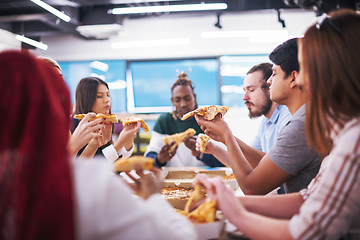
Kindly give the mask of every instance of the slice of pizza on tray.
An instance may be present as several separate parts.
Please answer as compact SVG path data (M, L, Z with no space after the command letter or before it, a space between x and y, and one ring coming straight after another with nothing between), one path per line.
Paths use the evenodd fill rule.
M146 123L143 119L136 117L128 117L124 118L120 120L122 123L124 125L138 122L139 120L141 124L144 131L145 132L149 132L150 130L149 126Z
M197 132L192 128L190 128L185 131L180 133L178 133L165 137L162 138L164 144L170 144L175 141L176 143L169 149L169 153L170 152L177 146L186 138L194 135Z
M100 113L96 114L96 117L91 117L89 121L93 121L100 118L103 118L105 123L118 123L118 119L116 115L117 114L103 114ZM83 119L86 115L87 114L78 114L74 116L75 118L79 119Z
M225 114L229 109L229 107L225 106L218 106L212 105L210 106L203 107L201 108L197 108L197 109L190 112L189 112L182 117L181 120L184 120L188 118L197 114L202 116L208 120L213 120L216 116L216 115L220 113L223 117Z

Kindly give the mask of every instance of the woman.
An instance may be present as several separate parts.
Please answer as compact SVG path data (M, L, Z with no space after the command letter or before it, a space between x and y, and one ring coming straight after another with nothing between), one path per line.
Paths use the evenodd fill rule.
M96 77L88 77L82 79L79 83L76 90L76 95L75 114L85 114L90 112L106 114L111 114L111 106L109 89L106 82ZM114 148L116 152L124 157L128 157L131 155L133 148L133 141L141 127L141 123L139 122L133 124L124 126L124 128L121 132L116 142L112 145L112 124L107 125L106 129L101 129L103 134L99 137L93 138L86 147L83 148L77 153L83 157L103 156L103 150L109 147ZM80 120L74 119L74 128L76 128Z
M181 144L172 151L170 153L171 144L163 145L162 137L186 131L188 128L192 128L196 130L196 134L203 133L199 126L193 117L187 119L183 121L180 118L185 114L198 108L193 83L188 78L186 73L183 72L178 75L177 81L172 85L171 89L172 95L171 99L174 110L170 113L162 114L156 122L152 133L152 137L146 152L145 151L145 156L155 158L155 166L162 167L162 166L171 167L198 166L204 166L206 165L214 167L219 166L225 166L210 154L203 154L195 149L196 138L194 137L187 138L184 142L186 144Z
M80 159L69 161L69 155L67 151L67 143L69 136L70 95L65 83L56 71L45 63L29 54L16 51L0 52L0 86L3 92L0 97L0 109L3 115L0 119L0 234L0 239L115 239L142 239L145 235L147 239L196 239L196 234L191 223L187 219L175 212L171 206L159 193L163 183L160 179L159 172L153 168L156 178L138 171L141 177L141 182L135 181L138 193L144 200L134 198L130 189L119 176L109 174L110 169L108 163L101 161L84 161Z
M199 176L194 183L206 186L209 195L218 200L220 207L226 215L230 222L237 226L239 230L252 239L360 239L360 101L360 15L353 10L339 10L308 29L299 44L300 80L299 84L310 97L310 102L306 107L307 111L306 120L306 132L309 145L325 156L320 171L307 188L298 193L284 195L264 197L244 197L237 200L233 193L225 187L220 179L209 179L205 176Z

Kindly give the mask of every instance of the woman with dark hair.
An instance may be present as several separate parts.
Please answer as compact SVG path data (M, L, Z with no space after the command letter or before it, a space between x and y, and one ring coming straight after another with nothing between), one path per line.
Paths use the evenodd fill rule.
M70 160L67 145L69 137L70 113L70 93L65 83L56 71L46 63L37 59L28 53L18 51L0 52L0 86L3 92L0 96L0 110L3 115L0 120L0 239L50 239L54 240L91 239L143 239L175 239L179 240L197 239L196 233L190 221L174 211L173 207L160 195L163 184L158 170L153 168L155 175L144 174L140 168L137 172L142 181L135 181L140 199L134 197L130 188L119 176L109 174L110 166L104 161L84 161L80 159Z
M221 179L210 179L205 175L199 175L193 184L202 184L207 188L208 196L218 200L220 207L231 222L250 239L360 239L360 107L360 14L352 10L339 10L327 16L320 22L310 27L299 41L300 78L296 82L310 98L310 102L306 106L306 132L308 144L324 156L319 173L306 188L297 193L276 196L258 197L253 196L236 198L231 190L225 187Z
M116 142L112 145L112 138L113 125L111 124L105 125L104 129L101 129L102 135L94 138L83 148L77 153L83 157L103 156L103 150L107 151L110 148L114 149L117 155L125 157L129 157L131 155L133 148L133 141L141 127L141 122L125 125ZM111 114L111 106L109 88L106 82L96 77L88 77L82 79L79 83L76 90L76 95L75 114L86 114L90 112L106 114ZM75 119L73 129L77 127L79 120ZM111 161L117 160L115 156L115 159L108 159Z
M210 154L203 154L196 150L196 137L190 137L184 140L184 145L182 143L171 152L169 150L172 146L172 144L163 144L162 137L186 131L188 128L192 128L196 131L196 135L203 132L193 117L191 117L183 121L180 119L183 115L198 108L193 83L188 78L186 73L182 72L178 76L178 78L171 88L172 97L171 98L173 108L172 112L161 115L156 122L152 134L152 138L145 154L145 156L155 158L155 166L161 167L163 166L170 167L199 166L204 166L206 165L214 167L219 166L225 166Z

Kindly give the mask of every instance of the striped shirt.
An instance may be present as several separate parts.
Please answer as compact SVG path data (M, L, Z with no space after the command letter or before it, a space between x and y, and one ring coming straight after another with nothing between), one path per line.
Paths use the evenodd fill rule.
M300 209L298 214L292 217L289 223L289 228L290 232L295 239L338 239L342 237L347 237L344 239L360 239L360 118L356 118L348 122L333 138L333 148L331 152L323 161L319 173L312 181L307 188L300 192L305 200Z

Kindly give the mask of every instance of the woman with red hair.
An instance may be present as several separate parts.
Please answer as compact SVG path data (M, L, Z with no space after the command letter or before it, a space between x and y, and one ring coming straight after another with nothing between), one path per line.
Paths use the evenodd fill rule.
M70 160L67 150L69 135L70 98L69 91L58 73L44 62L27 53L10 51L0 53L0 88L3 92L0 96L0 111L2 115L0 122L0 239L94 239L137 239L145 237L149 239L196 239L196 235L191 223L185 218L175 212L170 204L159 195L162 185L158 171L154 167L155 178L149 174L144 175L140 168L137 172L141 178L141 183L136 181L138 194L144 199L134 199L131 189L119 176L108 174L111 170L106 162L96 161Z

